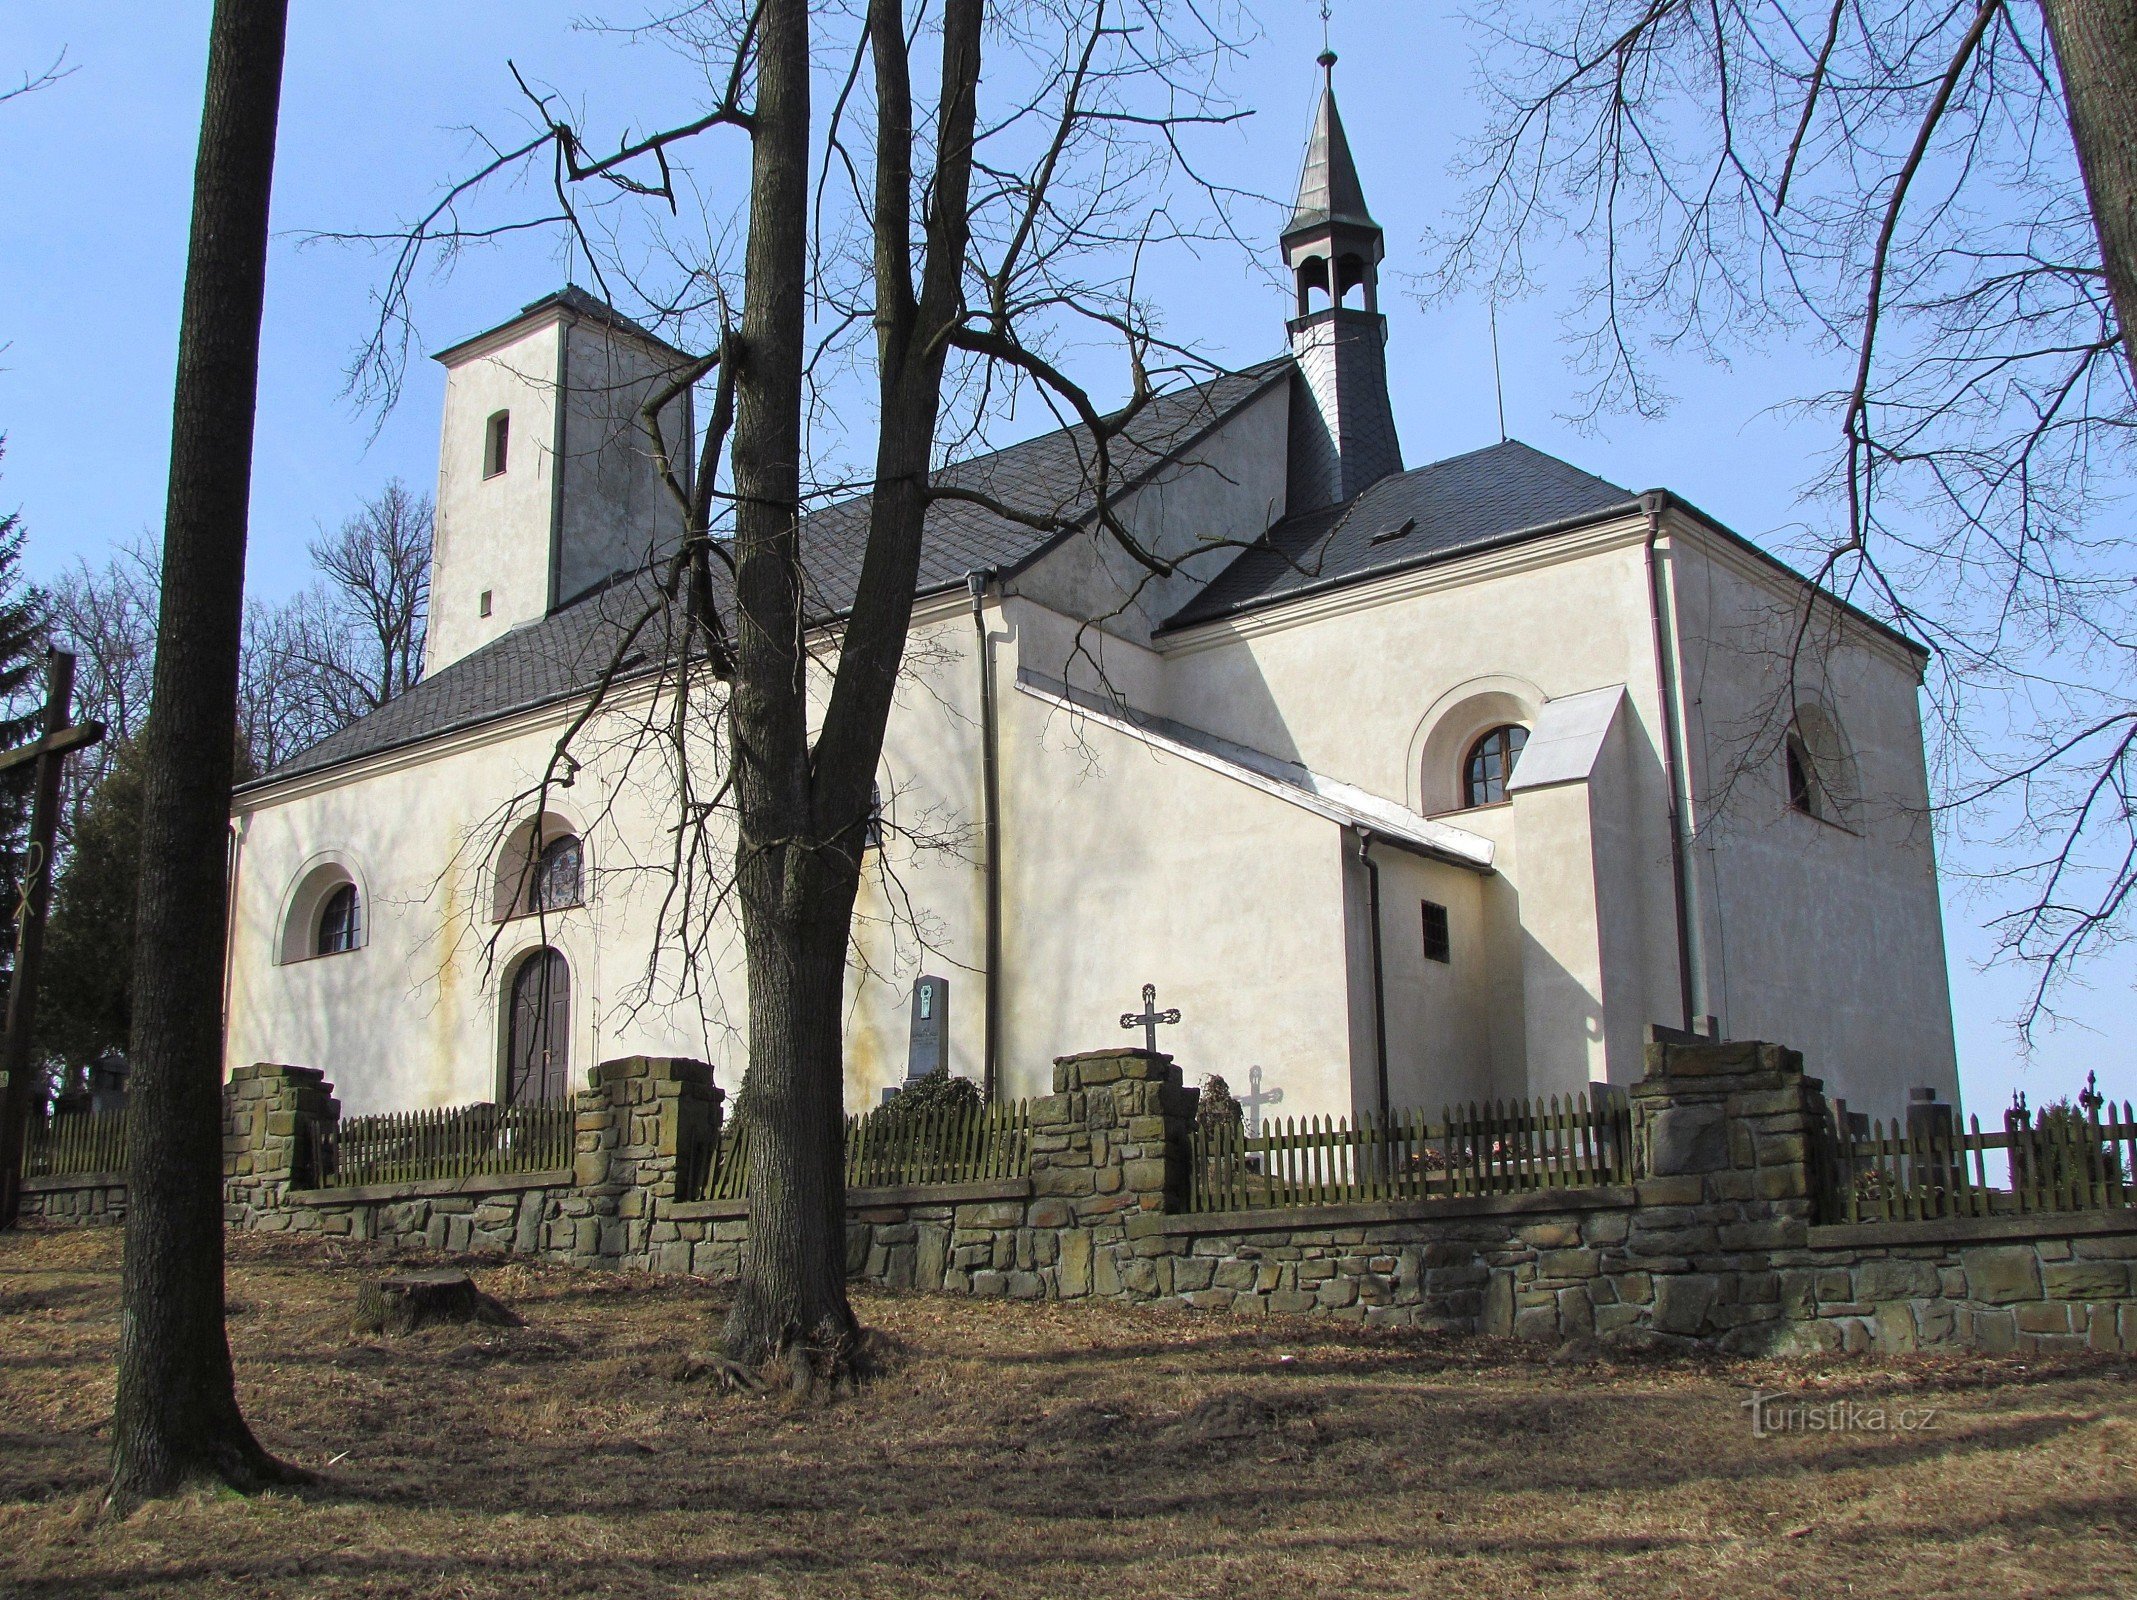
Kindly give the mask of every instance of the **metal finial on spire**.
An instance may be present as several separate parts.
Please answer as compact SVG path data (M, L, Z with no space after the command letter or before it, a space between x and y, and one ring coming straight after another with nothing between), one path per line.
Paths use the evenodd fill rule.
M1324 41L1323 62L1324 66L1332 64L1334 58L1330 42L1331 0L1321 0L1319 10L1323 28Z

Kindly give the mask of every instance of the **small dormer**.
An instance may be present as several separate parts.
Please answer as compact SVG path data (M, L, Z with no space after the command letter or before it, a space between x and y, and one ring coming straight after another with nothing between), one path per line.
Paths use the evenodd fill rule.
M639 409L690 358L581 289L569 287L529 304L512 320L436 354L448 371L441 436L425 672L435 672L516 627L537 620L618 575L644 567L681 535L681 513L657 477ZM687 391L663 412L663 430L680 472L689 471L694 422Z

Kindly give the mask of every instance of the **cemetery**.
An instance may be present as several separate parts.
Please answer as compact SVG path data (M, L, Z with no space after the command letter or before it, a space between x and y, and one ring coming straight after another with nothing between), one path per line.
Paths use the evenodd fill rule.
M1147 998L1144 1048L1110 1048L1057 1060L1052 1096L847 1119L847 1274L856 1282L982 1298L1126 1302L1237 1318L1287 1314L1566 1347L1774 1354L1933 1350L2137 1352L2137 1120L2128 1106L1960 1130L1949 1106L1919 1098L1904 1126L1856 1123L1790 1051L1770 1044L1652 1041L1646 1076L1626 1093L1375 1118L1282 1121L1185 1085L1180 1065L1156 1049ZM733 1281L750 1236L746 1145L704 1063L639 1057L601 1063L572 1102L344 1119L318 1070L265 1064L238 1069L225 1090L225 1206L232 1228ZM124 1176L111 1170L119 1112L54 1117L35 1142L25 1206L50 1221L109 1222L124 1215Z

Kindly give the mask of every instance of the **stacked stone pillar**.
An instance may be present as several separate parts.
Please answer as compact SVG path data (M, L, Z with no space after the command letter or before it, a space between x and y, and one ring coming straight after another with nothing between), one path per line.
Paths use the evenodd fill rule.
M1804 1248L1814 1218L1816 1155L1827 1115L1821 1082L1804 1074L1799 1053L1767 1043L1691 1044L1656 1042L1647 1045L1646 1077L1630 1089L1638 1196L1622 1258L1603 1269L1620 1280L1622 1304L1643 1308L1636 1322L1658 1341L1716 1342L1729 1349L1758 1350L1775 1342L1785 1315L1777 1259Z
M673 1244L675 1226L659 1227L661 1204L676 1202L682 1159L698 1140L717 1138L723 1093L714 1086L711 1066L693 1059L635 1056L600 1062L589 1075L590 1087L578 1093L575 1120L574 1189L548 1227L547 1248L580 1264L612 1264L621 1259L646 1260L665 1233ZM688 1270L686 1244L675 1269Z
M280 1203L288 1191L311 1183L309 1127L337 1122L340 1108L320 1069L257 1062L234 1070L224 1088L224 1170L226 1220L234 1225L272 1231L289 1227L291 1219Z
M1181 1070L1168 1054L1134 1049L1112 1049L1056 1059L1053 1093L1032 1103L1032 1228L1061 1230L1054 1291L1060 1297L1170 1294L1171 1255L1160 1240L1135 1237L1133 1221L1184 1208L1197 1092L1183 1087Z

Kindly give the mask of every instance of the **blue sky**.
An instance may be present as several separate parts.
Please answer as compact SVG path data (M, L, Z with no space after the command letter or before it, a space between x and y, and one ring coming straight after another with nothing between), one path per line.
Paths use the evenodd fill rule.
M381 0L335 7L299 1L293 8L266 318L249 577L255 592L276 598L305 581L305 541L393 475L426 489L434 478L440 374L418 357L401 406L383 421L342 398L343 371L366 322L381 263L361 252L299 244L304 231L376 227L419 210L470 152L469 127L515 129L517 94L505 63L584 98L590 129L650 120L692 99L688 72L656 48L574 28L585 0ZM205 1L89 0L65 8L13 6L0 45L0 77L42 67L64 47L75 73L45 92L1 105L0 430L8 435L0 504L22 510L38 575L160 524L171 380L208 12ZM1774 408L1836 382L1830 355L1788 347L1724 368L1683 357L1667 370L1679 403L1660 421L1621 417L1582 433L1559 416L1576 387L1549 297L1501 309L1500 344L1509 432L1631 489L1668 485L1752 538L1784 551L1805 513L1796 496L1827 445L1823 421L1788 418ZM1469 36L1444 0L1343 0L1335 24L1339 95L1369 201L1388 234L1387 282L1426 265L1418 238L1444 218L1459 193L1448 164L1477 119ZM2106 962L2063 1005L2079 1024L2042 1039L2031 1065L2019 1065L2004 1022L2023 996L2024 975L1976 968L1988 945L1976 926L1988 908L1947 878L1947 918L1965 1090L1972 1110L1991 1113L2019 1082L2037 1099L2071 1091L2091 1067L2115 1098L2137 1097L2130 1049L2114 1042L2132 1019L2130 963ZM1387 291L1396 412L1407 460L1420 463L1496 439L1490 334L1482 302L1421 306ZM1256 116L1205 147L1214 170L1249 189L1286 195L1294 180L1315 81L1321 24L1310 0L1260 0L1262 30L1235 85ZM1159 283L1174 334L1242 364L1281 347L1283 299L1265 270L1219 252ZM464 258L450 277L418 285L419 338L431 350L497 321L561 281L560 240L533 237Z

